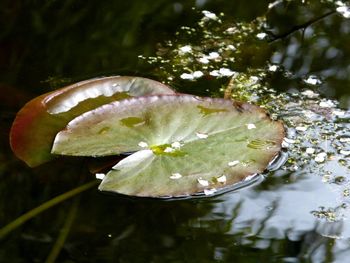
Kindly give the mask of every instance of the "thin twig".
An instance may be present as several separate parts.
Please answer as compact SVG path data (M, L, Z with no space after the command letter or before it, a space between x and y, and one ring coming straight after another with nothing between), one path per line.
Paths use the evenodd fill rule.
M17 218L7 225L0 229L0 240L4 238L6 235L26 222L37 215L46 210L64 201L93 187L99 183L101 182L97 181L92 181L67 192L56 197L50 200L31 210Z
M337 12L334 10L332 10L318 17L316 17L312 19L311 20L299 25L297 25L293 27L289 30L285 32L278 35L273 35L273 39L269 40L270 43L287 37L297 31L302 30L300 29L305 29L311 25L318 22L323 19Z

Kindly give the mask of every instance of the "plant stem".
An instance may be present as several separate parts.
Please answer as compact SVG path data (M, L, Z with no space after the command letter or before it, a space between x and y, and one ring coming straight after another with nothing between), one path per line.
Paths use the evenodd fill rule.
M224 92L224 99L231 99L232 93L234 89L234 78L236 77L231 77L231 78Z
M79 197L75 198L75 199L68 212L67 217L63 226L60 231L59 235L46 260L45 262L48 263L53 263L55 262L63 247L70 231L72 225L76 216L76 212L77 212L80 199Z
M32 218L44 211L70 198L93 187L99 183L101 182L97 181L92 181L87 183L58 196L48 201L33 209L22 215L7 225L0 229L0 240L4 238L6 235Z

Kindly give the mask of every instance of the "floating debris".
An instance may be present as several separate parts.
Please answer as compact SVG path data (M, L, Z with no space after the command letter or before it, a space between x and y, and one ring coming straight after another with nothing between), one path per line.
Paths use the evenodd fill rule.
M313 148L309 148L311 147L307 148L306 149L306 153L309 154L314 154L315 153L315 149Z
M268 68L269 71L272 72L276 72L278 68L278 66L276 65L270 65Z
M257 36L257 38L262 40L266 38L267 36L267 34L263 32L261 33L259 33L255 36Z
M192 52L192 47L190 45L186 45L179 48L179 50L183 53L187 53Z
M339 140L341 142L350 142L350 137L340 137Z
M337 116L344 116L345 115L345 111L337 110L333 110L332 113Z
M319 94L314 92L315 91L310 90L306 90L300 93L305 96L306 96L306 97L311 99L319 97Z
M336 1L336 5L338 6L336 9L336 11L340 14L345 18L350 18L350 6L349 6L344 3L340 1Z
M195 78L194 77L192 74L186 73L182 73L184 74L181 74L180 78L183 79L187 80L191 80Z
M342 154L346 156L350 155L350 150L340 150L340 154Z
M307 129L307 127L305 126L299 126L295 128L297 131L301 132L305 132Z
M180 78L186 80L192 80L200 78L204 75L203 72L199 71L196 71L192 73L185 73L181 74Z
M310 75L308 78L304 79L304 82L310 85L316 85L321 84L321 81L318 77L314 75Z
M209 19L216 20L218 20L218 18L216 14L206 10L203 10L202 12L205 17Z
M323 152L322 152L318 154L317 154L315 158L315 161L319 163L320 163L324 162L326 157L327 157L327 153Z
M320 102L319 105L320 107L325 108L331 108L336 106L333 101L329 100L324 100Z

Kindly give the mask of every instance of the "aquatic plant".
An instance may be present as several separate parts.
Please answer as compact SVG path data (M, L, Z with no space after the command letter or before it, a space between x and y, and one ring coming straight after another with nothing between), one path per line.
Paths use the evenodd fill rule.
M100 190L129 195L152 197L185 197L202 193L209 195L231 189L232 185L262 172L277 155L281 148L284 131L282 124L269 118L263 109L251 104L221 99L214 99L182 94L166 95L161 93L173 93L170 88L154 81L141 78L123 77L110 77L78 83L32 100L20 111L14 122L10 136L14 152L31 165L49 160L52 155L89 156L98 157L131 153L131 155L121 160L103 179ZM134 98L127 98L136 95L147 95ZM158 92L163 95L150 95Z

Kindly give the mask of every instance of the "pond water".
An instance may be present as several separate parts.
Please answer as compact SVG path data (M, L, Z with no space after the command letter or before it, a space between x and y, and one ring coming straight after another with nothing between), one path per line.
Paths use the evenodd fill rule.
M116 1L102 4L96 1L48 1L44 4L13 1L2 4L0 19L5 28L0 34L1 141L0 148L0 229L23 213L96 177L85 168L88 161L79 159L59 159L33 169L29 168L12 154L8 142L8 132L17 111L30 99L40 94L79 80L102 76L119 75L143 76L165 82L178 91L192 94L216 97L230 97L256 103L267 109L272 117L283 120L287 130L283 152L278 163L253 183L235 191L212 197L172 201L136 199L103 194L93 188L38 215L0 239L0 262L125 262L347 262L350 255L350 111L350 48L350 7L339 1L259 1L253 4L243 0L237 1L172 1L160 0L148 2L136 0L131 2Z

